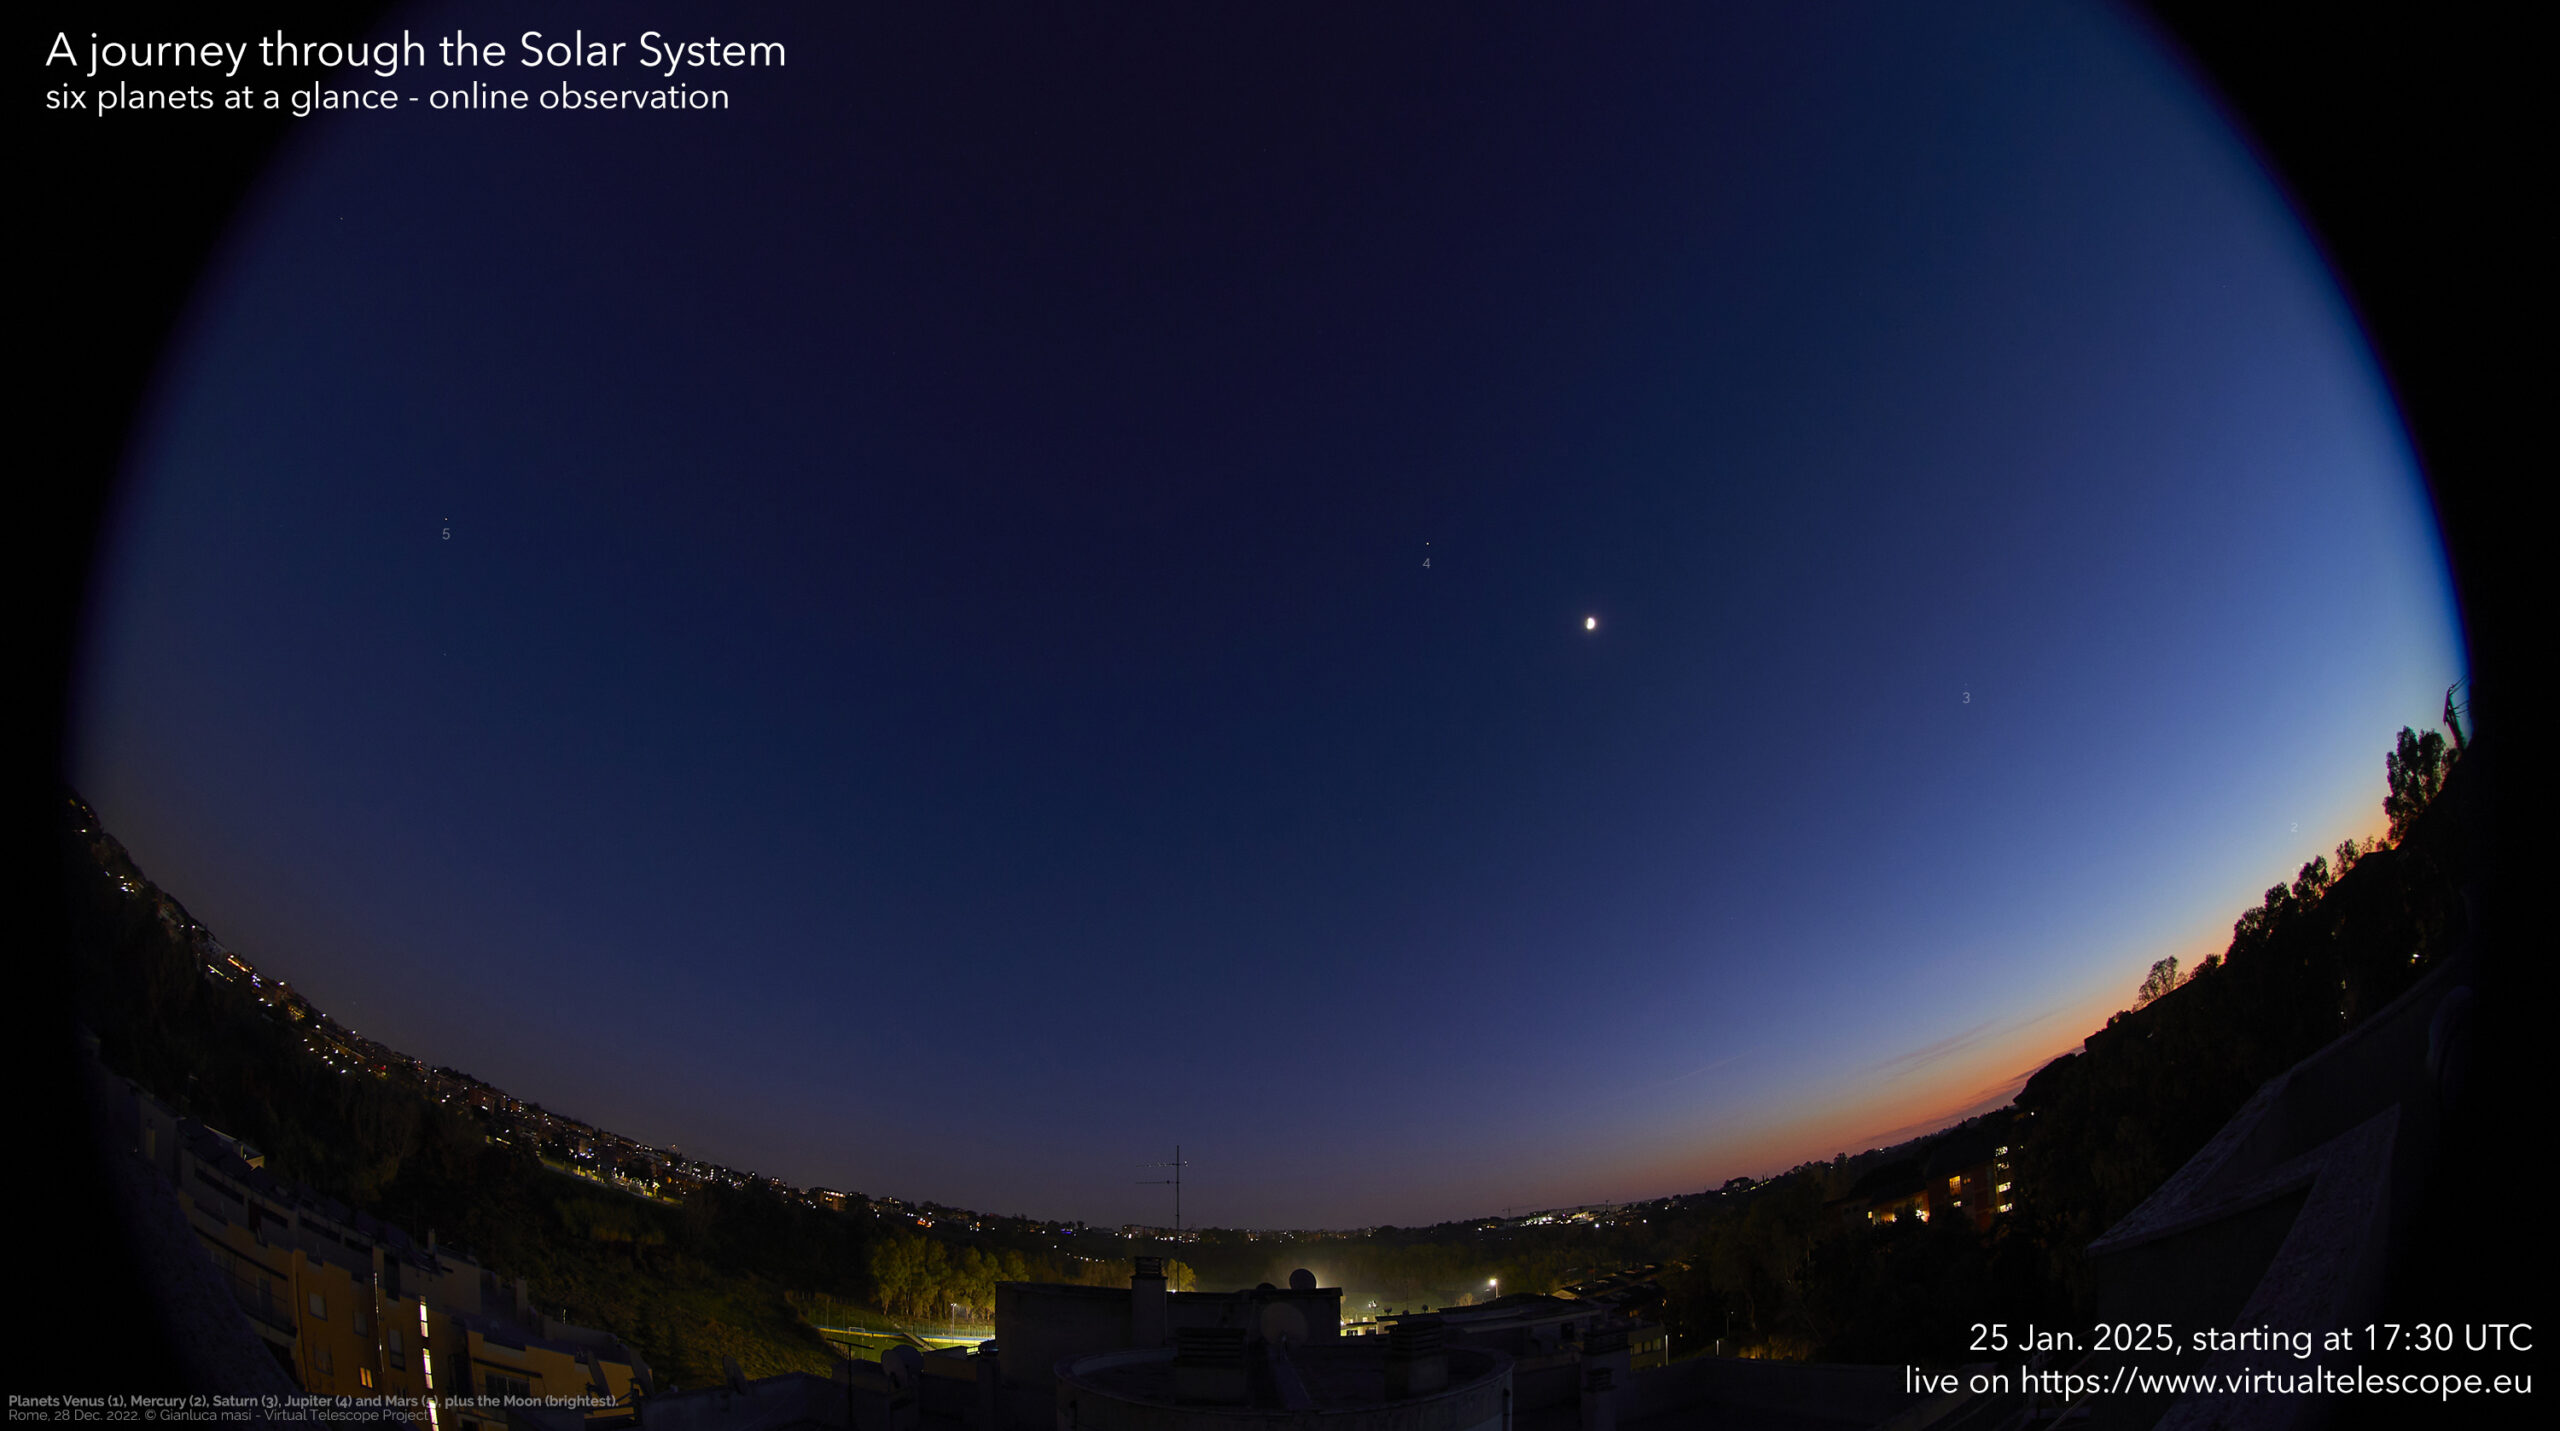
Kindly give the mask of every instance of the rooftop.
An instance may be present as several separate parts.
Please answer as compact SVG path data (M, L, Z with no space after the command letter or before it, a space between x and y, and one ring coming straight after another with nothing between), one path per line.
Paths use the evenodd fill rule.
M1448 1390L1410 1398L1390 1398L1386 1382L1387 1349L1383 1339L1362 1338L1339 1342L1318 1342L1284 1347L1276 1343L1256 1343L1247 1363L1253 1368L1247 1401L1224 1409L1336 1411L1377 1407L1459 1393L1508 1371L1510 1359L1489 1349L1447 1347ZM1176 1393L1175 1351L1165 1348L1109 1353L1080 1360L1067 1369L1063 1381L1116 1399L1170 1406L1186 1404ZM1305 1403L1283 1392L1284 1384L1292 1380L1304 1391Z

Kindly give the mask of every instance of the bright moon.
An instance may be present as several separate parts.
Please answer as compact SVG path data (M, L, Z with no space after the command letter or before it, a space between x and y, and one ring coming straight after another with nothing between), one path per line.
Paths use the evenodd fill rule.
M1596 630L1597 624L1596 616L1587 616L1584 623L1586 632Z

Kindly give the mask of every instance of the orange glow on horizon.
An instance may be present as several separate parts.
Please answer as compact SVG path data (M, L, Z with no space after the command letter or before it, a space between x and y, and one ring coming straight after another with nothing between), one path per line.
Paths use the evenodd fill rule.
M1791 1108L1693 1155L1634 1174L1642 1182L1686 1190L1715 1187L1734 1175L1765 1179L1797 1166L1906 1142L2009 1104L2032 1075L2059 1057L2074 1052L2115 1013L2131 1008L2142 976L2159 953L2127 964L2115 978L2041 1016L2030 1016L1925 1066L1915 1076L1884 1079L1880 1086ZM2217 921L2166 951L2178 959L2182 977L2229 948L2230 927Z

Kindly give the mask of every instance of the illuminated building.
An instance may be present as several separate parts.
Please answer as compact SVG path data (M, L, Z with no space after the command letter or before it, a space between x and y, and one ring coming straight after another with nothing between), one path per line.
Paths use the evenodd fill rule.
M102 1086L118 1139L156 1172L254 1335L299 1388L311 1394L404 1402L430 1409L418 1421L430 1431L498 1431L509 1423L502 1399L584 1398L599 1417L627 1408L651 1380L644 1361L611 1335L544 1315L531 1305L525 1281L506 1285L473 1259L270 1175L258 1150L187 1118L101 1070Z

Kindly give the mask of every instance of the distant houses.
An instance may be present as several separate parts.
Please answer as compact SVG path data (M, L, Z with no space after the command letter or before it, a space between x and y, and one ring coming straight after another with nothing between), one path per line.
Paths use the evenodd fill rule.
M2018 1136L2014 1119L2004 1112L1978 1119L1942 1134L1911 1154L1872 1167L1826 1207L1850 1224L1887 1225L1908 1219L1924 1223L1942 1219L1961 1219L1977 1231L1988 1231L1997 1219L2013 1211L2012 1166L2013 1139Z
M306 1394L353 1399L432 1431L502 1431L525 1405L574 1406L576 1420L625 1412L652 1386L651 1371L640 1355L611 1334L550 1317L531 1304L526 1281L503 1282L472 1258L267 1173L258 1150L174 1111L92 1063L113 1140L147 1167L157 1195L174 1201L209 1267L163 1269L218 1286L290 1383Z

